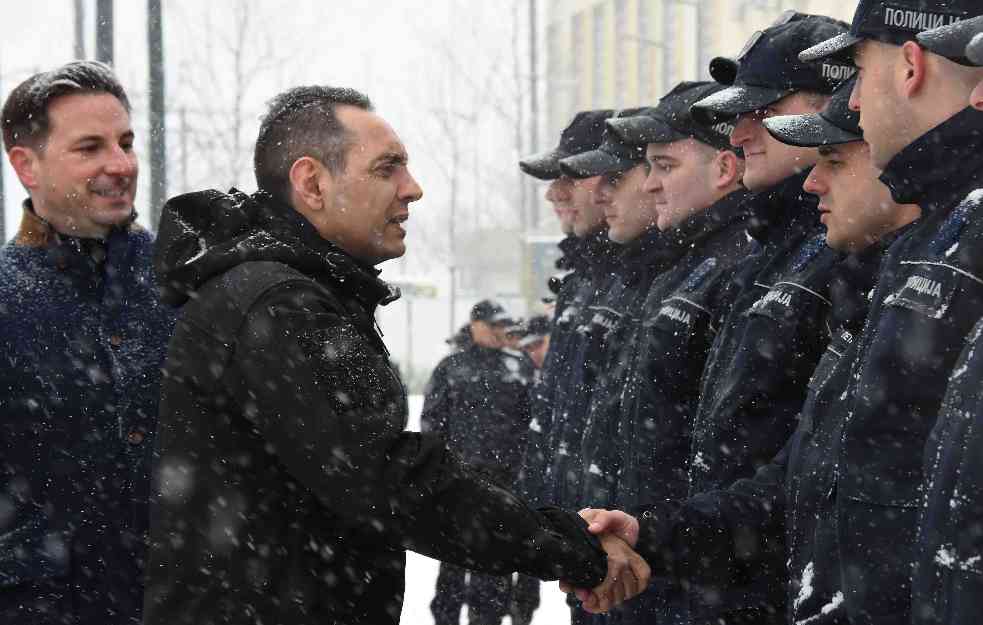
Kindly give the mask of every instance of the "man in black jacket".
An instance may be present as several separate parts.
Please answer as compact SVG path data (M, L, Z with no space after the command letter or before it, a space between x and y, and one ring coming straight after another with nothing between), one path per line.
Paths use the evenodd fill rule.
M743 183L753 194L745 206L750 215L749 231L761 248L736 270L731 309L721 324L702 373L700 399L692 420L692 444L689 462L689 494L721 488L743 477L751 477L757 467L770 461L794 429L796 413L804 400L809 377L830 338L824 321L829 310L828 282L831 269L841 256L826 246L814 197L801 188L817 157L815 150L784 145L771 137L762 123L765 118L781 114L814 113L822 109L845 71L840 65L810 66L797 61L795 55L805 47L845 31L845 24L826 17L789 13L778 23L755 36L737 61L717 57L711 64L711 76L727 87L692 106L695 120L710 125L732 121L731 144L743 150L746 162ZM779 621L785 575L781 536L761 540L753 558L738 559L719 580L690 585L689 613L694 622L717 619L769 622Z
M812 377L796 430L779 455L769 464L759 468L753 479L741 479L726 489L702 493L678 504L651 506L636 520L621 513L587 513L597 524L594 530L608 529L628 532L642 551L679 574L726 575L731 562L744 558L760 536L783 531L792 578L786 587L786 612L781 620L788 624L906 623L908 554L896 523L841 525L858 504L836 488L836 478L843 455L842 433L849 423L847 388L878 271L887 249L921 213L917 206L896 204L879 178L858 125L859 117L848 108L852 85L847 85L835 95L829 108L819 115L773 117L764 122L777 139L802 147L818 147L821 157L806 182L806 188L818 196L830 245L850 255L835 268L830 293L833 308L827 322L834 335Z
M385 345L375 328L374 309L396 297L372 266L403 253L408 206L423 194L407 169L407 152L392 129L374 112L366 96L349 89L300 86L276 97L262 123L254 157L259 192L253 196L206 191L174 198L166 207L155 264L168 301L184 306L168 355L162 392L157 496L153 506L145 622L152 625L183 623L397 623L401 609L405 548L487 573L507 574L517 570L545 578L572 578L584 585L596 587L604 603L621 600L647 582L645 566L613 541L595 545L566 511L530 509L507 490L465 467L437 435L406 432L407 410L404 388L389 366Z
M532 376L531 365L523 356L502 350L504 330L514 323L503 307L496 302L485 300L476 304L470 312L471 345L441 361L435 369L427 386L421 418L421 432L434 432L447 440L450 448L470 465L506 488L512 488L524 448L529 417L528 394ZM511 588L509 576L487 575L448 563L441 563L431 609L436 625L458 625L462 604L468 603L469 622L473 625L497 625L507 612Z
M690 117L691 104L723 89L715 83L686 83L679 84L653 109L645 109L642 115L608 120L608 129L629 144L648 150L641 188L652 204L650 228L660 231L663 252L639 287L638 304L621 325L619 338L611 347L603 368L604 374L594 394L582 442L584 506L629 509L666 498L685 496L690 442L689 425L698 395L700 371L727 299L724 293L734 266L753 251L745 232L745 214L741 206L748 196L740 187L744 161L729 144L731 126L705 127ZM621 608L617 617L622 624L678 622L684 613L682 597L668 587L669 582L660 579L646 594ZM612 237L622 225L616 219L611 222ZM616 197L610 212L617 214L622 210ZM635 220L642 211L634 208Z

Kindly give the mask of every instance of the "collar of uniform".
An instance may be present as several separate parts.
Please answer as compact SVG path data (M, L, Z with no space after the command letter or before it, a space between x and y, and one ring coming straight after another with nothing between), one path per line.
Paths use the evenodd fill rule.
M779 244L797 234L801 234L819 227L818 198L805 192L802 187L811 170L809 169L788 178L767 190L749 197L745 203L746 213L749 217L748 233L762 244L774 243Z
M583 267L583 241L574 235L571 234L566 236L558 245L562 254L561 258L557 260L556 267L561 270L576 270Z
M952 204L965 191L962 183L976 177L983 168L983 113L971 108L967 108L913 142L894 157L886 167L880 179L890 190L895 201L902 204L917 204L927 213Z
M732 193L719 200L705 210L691 217L676 230L670 233L688 248L699 245L700 241L733 224L747 218L746 203L750 195L746 190L740 190Z
M583 242L583 254L586 265L592 272L607 272L617 260L622 248L619 244L612 242L608 236L608 230L606 228L587 236Z

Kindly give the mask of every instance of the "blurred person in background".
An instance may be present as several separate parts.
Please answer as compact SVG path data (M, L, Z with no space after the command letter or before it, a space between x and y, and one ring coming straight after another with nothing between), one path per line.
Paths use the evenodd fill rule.
M515 326L515 321L498 302L483 300L472 307L469 326L470 344L442 360L435 369L426 387L420 431L437 433L449 441L449 447L472 466L507 488L511 488L517 475L529 422L529 391L533 375L530 363L521 353L507 349L510 339L507 332ZM509 612L512 584L511 576L487 575L448 563L441 563L431 608L436 625L455 625L459 622L462 605L467 603L469 624L474 625L498 625Z

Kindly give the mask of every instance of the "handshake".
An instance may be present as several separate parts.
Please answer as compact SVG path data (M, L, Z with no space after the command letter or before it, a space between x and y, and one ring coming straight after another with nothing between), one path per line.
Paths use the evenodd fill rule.
M588 531L598 537L602 547L607 554L608 570L607 577L600 585L592 589L576 588L561 580L560 587L563 592L575 593L585 611L595 614L604 613L643 592L649 585L651 574L650 567L643 558L634 551L639 535L639 525L637 519L623 512L593 509L580 510L580 516L589 524Z

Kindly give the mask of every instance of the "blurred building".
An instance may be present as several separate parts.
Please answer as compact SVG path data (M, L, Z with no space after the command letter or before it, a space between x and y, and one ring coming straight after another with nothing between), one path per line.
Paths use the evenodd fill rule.
M553 140L576 111L597 108L617 108L653 104L678 81L708 78L707 67L713 56L735 56L754 32L770 25L786 10L827 14L849 22L857 6L856 0L547 0L545 9L546 91L546 136Z

